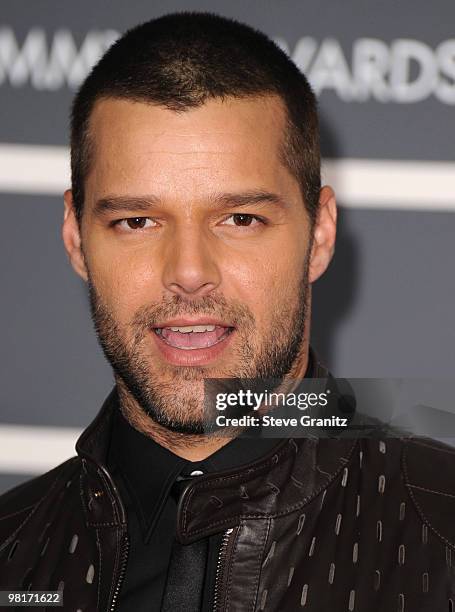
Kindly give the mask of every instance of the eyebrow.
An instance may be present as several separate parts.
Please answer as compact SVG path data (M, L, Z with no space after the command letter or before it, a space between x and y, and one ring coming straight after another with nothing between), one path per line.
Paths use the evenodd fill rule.
M94 209L94 214L99 217L107 216L111 213L114 213L132 211L147 212L152 207L159 203L159 199L154 196L151 195L143 197L133 197L111 196L99 199L95 204Z
M162 203L159 197L152 195L136 197L116 196L110 196L99 199L95 204L94 209L94 214L99 217L103 217L113 213L136 212L148 212L154 207ZM272 204L283 208L287 207L287 202L279 195L271 192L260 190L254 190L238 193L227 193L217 194L210 198L210 202L213 206L218 208L231 207L239 207L247 205L266 204Z

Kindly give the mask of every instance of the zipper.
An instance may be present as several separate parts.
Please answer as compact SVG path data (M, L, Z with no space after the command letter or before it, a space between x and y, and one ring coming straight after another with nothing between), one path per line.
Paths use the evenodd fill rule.
M112 599L110 608L110 612L114 612L115 608L116 608L117 600L124 578L126 572L126 568L129 550L129 542L127 534L125 534L122 551L122 558L120 567L119 576L115 590Z
M227 529L223 535L223 536L218 556L215 578L215 584L213 602L213 612L223 612L222 606L224 602L226 593L222 593L222 589L226 584L228 576L228 569L230 556L235 538L235 534L238 530L238 527Z

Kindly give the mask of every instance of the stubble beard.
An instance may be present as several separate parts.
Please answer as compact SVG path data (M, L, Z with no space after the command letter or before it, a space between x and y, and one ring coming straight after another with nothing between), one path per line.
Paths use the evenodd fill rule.
M175 433L199 435L207 432L207 424L204 420L204 379L210 378L265 379L283 380L292 370L301 353L307 316L309 289L307 259L293 306L288 298L270 309L274 314L268 328L268 334L258 346L254 314L246 305L233 301L227 302L223 295L211 294L197 301L188 302L176 295L142 307L136 313L128 327L128 334L121 328L98 293L90 275L88 279L89 298L91 314L98 340L104 353L114 372L118 387L121 386L125 401L133 400L143 414L165 429ZM210 315L235 325L237 337L233 347L232 367L222 370L201 366L181 366L154 364L150 349L152 328L157 322L187 315Z

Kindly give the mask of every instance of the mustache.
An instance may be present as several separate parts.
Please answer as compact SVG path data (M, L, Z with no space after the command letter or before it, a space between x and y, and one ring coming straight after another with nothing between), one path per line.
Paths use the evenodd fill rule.
M147 330L151 330L159 322L167 319L195 315L210 315L230 322L233 326L253 329L255 325L255 318L249 307L237 300L227 300L225 296L219 293L214 292L198 299L186 299L178 295L164 295L160 301L154 301L139 308L133 317L130 324L135 331L136 339ZM99 320L113 328L117 327L108 307L98 293L90 275L88 281L88 290L90 307L96 328L99 327Z
M232 326L254 326L255 322L255 317L249 308L245 305L235 300L229 301L221 294L210 294L201 298L188 300L178 295L165 297L160 301L145 305L138 310L133 318L133 326L145 329L153 327L163 320L186 316L207 315L216 317L222 320L229 321Z

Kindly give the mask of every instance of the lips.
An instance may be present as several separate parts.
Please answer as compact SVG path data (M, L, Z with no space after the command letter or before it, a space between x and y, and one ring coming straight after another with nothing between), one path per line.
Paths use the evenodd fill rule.
M159 328L155 328L155 332L169 345L175 348L183 350L192 350L211 347L219 342L232 331L232 327L209 324L197 324L199 325L174 326L176 325Z
M202 349L210 349L227 338L234 330L232 326L223 321L208 317L200 317L196 319L184 318L169 320L155 326L153 330L162 343L171 348L183 351L196 351L196 353Z
M155 325L151 330L156 346L162 358L169 364L177 366L203 366L211 364L221 357L230 345L236 329L225 321L209 317L201 317L197 318L182 318L163 321Z

